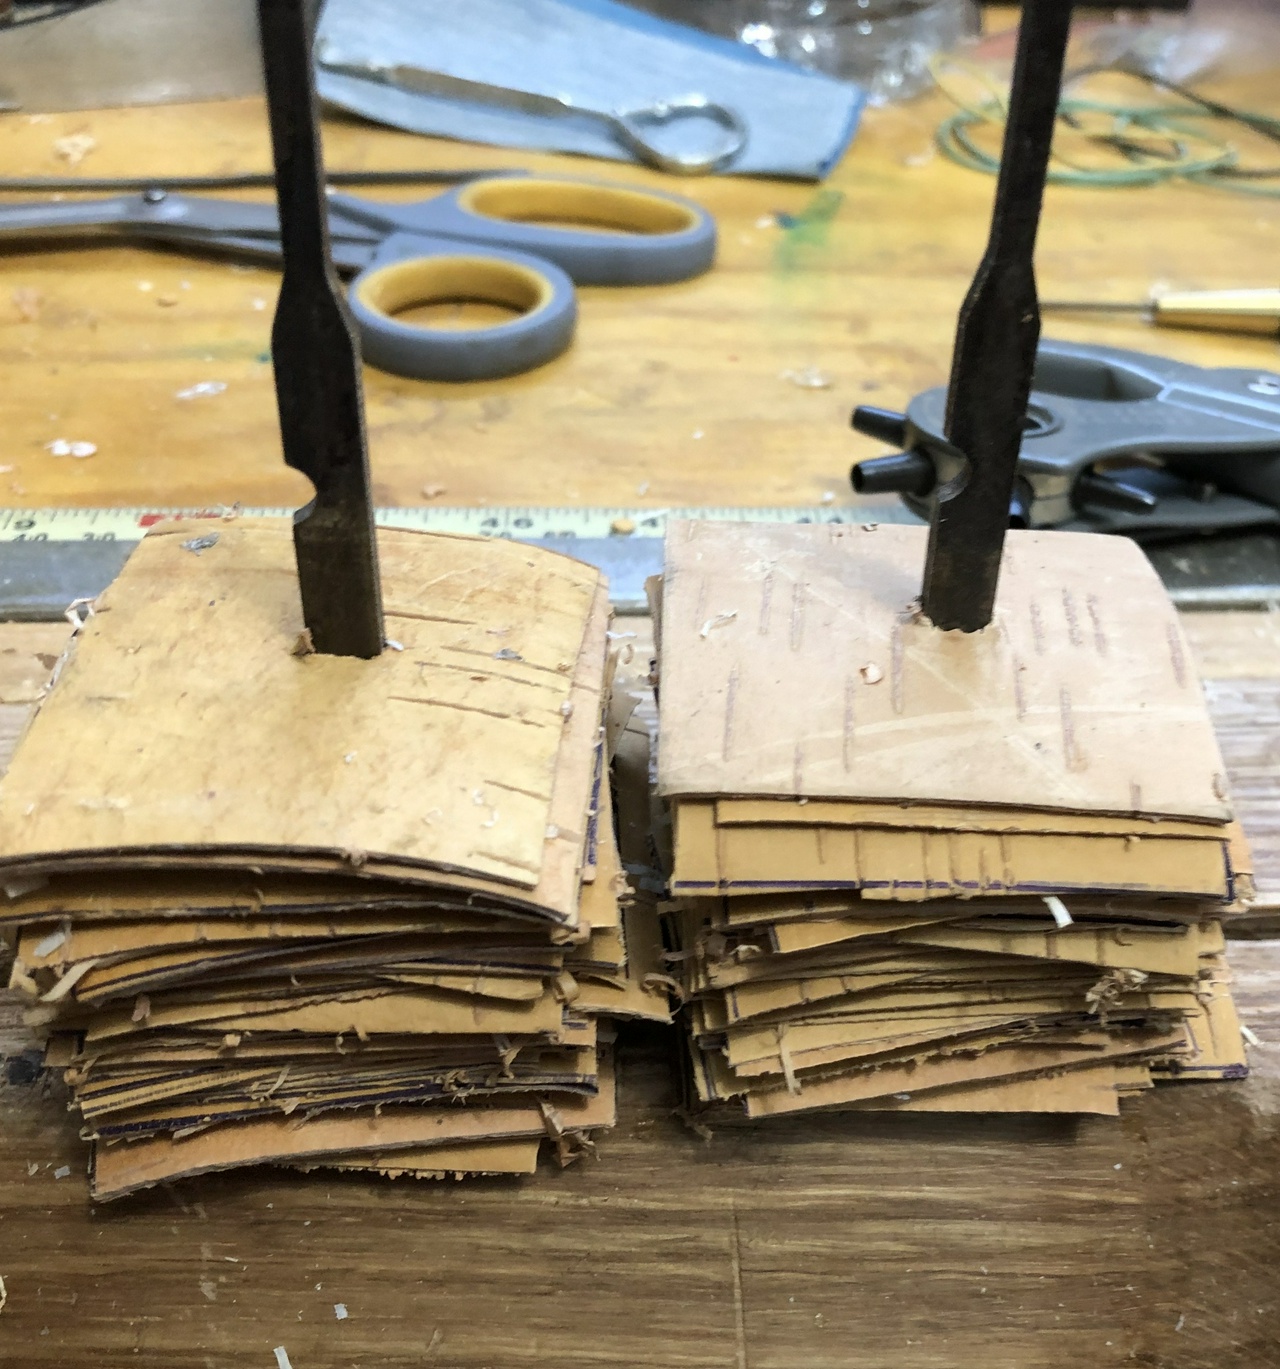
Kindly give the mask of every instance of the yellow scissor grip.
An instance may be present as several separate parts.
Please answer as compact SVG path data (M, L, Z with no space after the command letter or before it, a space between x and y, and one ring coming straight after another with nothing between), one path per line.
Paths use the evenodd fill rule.
M517 223L551 223L649 235L685 233L701 221L693 208L637 190L534 177L513 177L509 179L482 180L463 187L456 195L456 202L463 209L482 217Z
M475 301L502 305L527 315L549 304L553 291L551 281L528 267L491 257L455 255L401 260L367 272L357 279L354 289L362 304L377 313L390 316L413 306L449 301Z

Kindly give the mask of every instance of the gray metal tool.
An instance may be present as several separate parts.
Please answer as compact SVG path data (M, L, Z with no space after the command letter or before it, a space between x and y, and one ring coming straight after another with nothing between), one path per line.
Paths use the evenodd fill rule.
M593 109L562 95L548 95L459 77L409 64L390 65L379 61L348 58L322 40L316 57L320 67L337 74L354 76L425 95L503 108L546 117L584 118L597 124L642 162L672 174L703 175L727 166L746 148L749 138L748 126L734 109L695 93L630 110ZM648 135L651 130L678 120L693 120L710 123L721 131L710 148L694 154L670 154L655 145Z
M285 462L311 479L316 497L294 515L294 538L304 621L317 652L368 658L379 655L385 642L365 429L359 351L351 318L332 266L311 59L317 0L258 0L266 85L276 177L284 274L272 332L272 351Z
M939 629L979 630L991 621L1039 332L1039 316L1033 267L1034 249L1055 122L1072 7L1069 0L1028 0L1023 4L989 243L959 315L944 425L948 446L958 457L947 479L936 487L930 511L930 531L921 602L924 615Z
M1016 481L1005 511L1008 525L1126 533L1139 539L1236 530L1280 524L1280 374L1238 368L1206 369L1143 353L1091 345L1046 341L1040 345L1021 439ZM914 397L904 414L864 406L854 412L853 427L901 448L901 453L855 464L851 482L860 494L899 492L912 511L929 518L938 494L963 468L963 457L945 435L945 389L936 388Z

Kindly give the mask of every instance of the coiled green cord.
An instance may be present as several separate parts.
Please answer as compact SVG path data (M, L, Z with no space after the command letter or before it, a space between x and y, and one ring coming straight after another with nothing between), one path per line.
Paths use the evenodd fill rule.
M1264 184L1269 180L1280 181L1280 167L1255 169L1244 166L1235 147L1203 126L1204 120L1233 121L1280 143L1280 118L1231 108L1144 73L1129 72L1195 103L1134 105L1064 96L1059 105L1059 118L1068 128L1116 154L1122 163L1113 167L1084 166L1055 150L1048 176L1049 183L1103 188L1150 185L1179 180L1266 197L1280 197L1280 184ZM953 163L993 175L999 170L999 157L985 150L972 135L975 128L1005 123L1006 100L986 72L950 57L931 64L939 87L960 107L935 130L937 148ZM963 101L943 78L944 66L957 68L980 82L988 94L978 102ZM1086 126L1103 122L1103 131L1089 132ZM1075 72L1073 79L1093 72Z

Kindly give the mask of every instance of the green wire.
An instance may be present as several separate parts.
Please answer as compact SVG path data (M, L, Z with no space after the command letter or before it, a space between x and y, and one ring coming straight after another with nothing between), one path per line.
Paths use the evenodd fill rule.
M1060 101L1058 115L1070 124L1081 114L1109 116L1113 121L1112 138L1126 155L1141 156L1141 150L1120 141L1125 130L1134 128L1166 138L1175 151L1173 158L1111 169L1064 167L1051 168L1046 179L1053 184L1099 187L1152 185L1182 179L1198 184L1269 197L1280 196L1280 187L1258 185L1258 177L1241 168L1235 149L1185 121L1223 118L1220 110L1193 106L1129 106L1073 98ZM1004 110L999 101L992 100L980 106L962 108L941 122L934 136L939 150L951 161L969 169L994 174L999 171L999 159L977 146L969 131L976 125L1003 122ZM1267 115L1233 112L1234 117L1266 135L1280 139L1280 120ZM1209 151L1195 154L1188 148L1187 141L1208 145Z

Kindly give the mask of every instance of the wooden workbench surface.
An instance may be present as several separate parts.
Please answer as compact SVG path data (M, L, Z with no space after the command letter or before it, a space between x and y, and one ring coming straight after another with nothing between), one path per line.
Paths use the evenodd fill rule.
M673 1030L625 1031L620 1042L620 1126L599 1141L599 1158L562 1172L548 1159L530 1180L438 1184L265 1171L209 1177L94 1208L87 1201L86 1154L60 1085L35 1080L37 1055L14 1007L0 1014L0 1271L9 1301L0 1313L0 1364L18 1369L198 1369L274 1365L272 1350L283 1345L294 1369L800 1369L1125 1369L1272 1369L1280 1363L1280 939L1231 944L1239 1013L1261 1044L1249 1050L1252 1076L1242 1083L1161 1086L1110 1118L805 1116L701 1137L679 1120L677 1038ZM1220 614L1187 619L1235 787L1249 803L1246 819L1275 835L1278 748L1250 725L1252 717L1280 718L1280 645L1269 616ZM10 625L0 644L0 765L68 630L55 625Z
M421 503L424 484L445 487L437 503L661 505L817 503L827 491L845 499L850 461L884 448L849 431L849 411L860 401L894 407L947 377L956 310L984 244L994 181L932 155L932 129L951 106L935 95L900 108L868 111L851 152L823 187L727 177L678 182L638 168L429 141L345 119L326 124L329 166L520 166L687 191L717 217L720 260L703 279L656 288L583 288L578 336L568 354L531 374L491 383L424 383L366 369L366 398L376 501L385 506ZM281 464L268 347L277 273L134 247L84 246L0 257L0 466L0 504L300 504L307 483ZM1173 184L1129 191L1050 188L1037 263L1043 297L1142 300L1156 281L1188 289L1272 284L1280 251L1280 201ZM47 116L0 115L0 170L10 174L65 174L54 141L81 132L97 140L77 169L92 175L225 171L270 165L263 107L253 101ZM1048 335L1151 349L1200 364L1274 367L1274 340L1151 330L1135 318L1051 320ZM59 437L98 445L89 460L50 457L44 444ZM206 380L226 383L223 394L181 401L176 394ZM785 376L814 366L830 388L806 389Z
M896 1117L803 1119L703 1141L677 1119L669 1033L629 1036L622 1051L622 1124L594 1162L520 1183L439 1185L267 1173L215 1177L94 1210L87 1205L83 1150L58 1092L34 1082L13 1011L0 1020L0 1343L0 1364L101 1369L273 1366L282 1345L295 1369L648 1365L655 1369L1057 1369L1061 1366L1250 1369L1279 1365L1280 942L1232 947L1243 1018L1262 1040L1247 1084L1168 1087L1128 1105L1120 1122ZM550 367L501 383L454 387L365 374L376 496L381 505L421 503L423 485L444 486L438 503L762 504L844 499L849 462L876 449L848 431L848 411L860 400L892 406L945 377L956 310L983 241L993 182L931 156L931 132L946 106L935 98L867 115L851 154L824 188L727 179L684 184L720 221L720 263L705 279L656 289L584 290L577 344ZM281 462L267 349L275 274L122 246L0 258L0 505L301 503L305 487ZM1180 186L1121 192L1051 190L1039 258L1043 294L1138 299L1158 280L1189 288L1274 284L1280 203ZM268 164L262 106L244 103L53 116L0 115L0 171L56 174L55 138L80 132L97 140L80 167L90 174L244 169ZM1261 719L1280 710L1280 673L1273 620L1201 620L1195 636L1235 779L1267 841L1280 832L1275 790L1280 744ZM640 170L436 143L334 119L326 128L330 165L527 166L669 186ZM1145 347L1198 363L1275 367L1274 342L1147 331L1134 320L1053 323L1050 335ZM56 645L56 631L0 629L0 702L22 703ZM44 445L58 436L98 445L88 460L51 457ZM218 396L179 401L175 393L207 379L227 383ZM831 386L803 389L782 374L816 366ZM0 709L1 735L21 714Z

